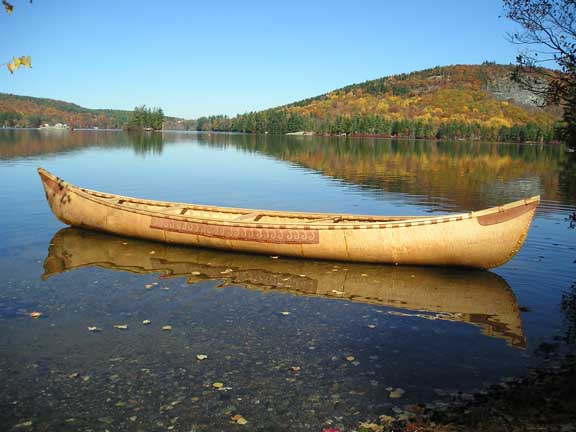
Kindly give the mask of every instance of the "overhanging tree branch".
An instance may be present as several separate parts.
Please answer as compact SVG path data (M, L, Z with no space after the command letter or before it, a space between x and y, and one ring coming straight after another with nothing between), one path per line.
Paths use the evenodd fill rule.
M564 110L564 137L571 146L576 146L576 0L503 0L505 16L520 25L523 30L508 35L508 41L528 48L517 57L517 65L512 77L520 86L542 96L547 104L560 104ZM552 70L540 66L545 64L551 65Z

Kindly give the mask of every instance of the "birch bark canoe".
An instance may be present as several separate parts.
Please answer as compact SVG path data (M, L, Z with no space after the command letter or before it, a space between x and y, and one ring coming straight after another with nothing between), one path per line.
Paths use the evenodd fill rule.
M421 265L461 266L487 269L501 265L511 259L523 245L541 197L537 196L481 211L441 216L378 216L277 211L220 207L140 199L99 192L72 185L39 167L39 172L49 205L57 218L67 225L120 235L163 242L272 255L296 256L304 258L362 262Z
M218 287L239 286L252 290L280 292L300 296L308 296L349 301L394 308L385 312L391 315L413 317L422 319L461 322L478 327L484 335L505 340L508 345L523 349L525 345L520 310L514 294L505 279L491 272L472 269L431 267L398 266L306 260L291 258L271 259L265 256L162 244L138 239L131 239L68 227L57 232L50 242L48 254L44 262L43 280L60 273L86 267L95 267L138 274L158 274L160 282L175 278L185 278L189 284L210 280L218 280Z

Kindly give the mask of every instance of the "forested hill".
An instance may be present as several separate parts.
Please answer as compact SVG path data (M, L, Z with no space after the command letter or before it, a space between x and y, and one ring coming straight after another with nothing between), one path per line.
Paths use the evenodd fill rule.
M120 128L129 121L133 111L105 109L88 109L75 104L58 100L0 93L0 127L38 127L43 124L65 123L74 128L90 128L94 127L105 128ZM171 117L165 117L165 121L174 125L179 119Z
M543 109L538 106L542 102L537 95L521 89L511 80L512 66L485 63L481 65L459 65L433 68L421 71L376 79L338 89L322 95L264 111L244 114L235 117L217 116L198 119L196 125L197 129L279 133L302 131L337 134L372 134L388 136L405 136L421 138L466 138L509 141L548 141L555 138L555 125L562 113L558 107Z

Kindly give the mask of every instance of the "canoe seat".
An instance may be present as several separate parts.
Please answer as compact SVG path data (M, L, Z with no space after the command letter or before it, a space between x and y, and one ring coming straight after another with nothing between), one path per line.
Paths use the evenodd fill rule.
M180 212L177 214L184 215L190 208L190 206L169 206L159 211L163 212L175 214L175 212Z

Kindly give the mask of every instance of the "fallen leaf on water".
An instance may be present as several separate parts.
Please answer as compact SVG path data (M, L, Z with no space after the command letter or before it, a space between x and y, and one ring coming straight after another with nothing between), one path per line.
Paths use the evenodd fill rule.
M147 325L151 324L151 321L149 320L144 320L143 319L142 324Z
M297 366L292 366L291 369L293 371L300 371L301 369L301 367Z
M68 378L72 378L70 379L77 378L79 375L79 373L73 373L69 375L68 374Z
M208 358L208 356L203 354L199 354L195 357L199 360L204 360Z
M43 314L42 312L34 311L30 313L29 316L36 319L37 318L41 317Z
M28 421L23 422L15 425L14 428L18 428L31 427L33 424L32 420L28 420Z
M90 332L101 332L102 330L102 329L95 326L89 326L88 329Z
M117 329L124 330L128 329L128 325L124 324L115 324L113 327Z
M346 360L351 362L355 360L355 357L353 356L346 356L345 358Z
M152 285L158 285L158 282L153 282Z
M152 284L148 284L144 286L146 287L144 288L149 289L153 288L153 285Z
M376 325L372 324L368 324L367 327L371 329L375 329L376 327Z
M216 382L212 384L213 387L217 389L219 389L224 387L224 384L220 382Z
M394 417L393 417L386 415L383 415L379 416L379 418L382 423L387 424L391 423L395 420Z
M380 426L374 423L362 422L359 425L359 427L364 429L377 432L377 431L381 430Z
M290 315L290 312L286 311L284 311L280 312L280 313L285 316Z
M237 423L237 424L244 425L248 423L248 422L242 415L238 414L235 415L231 417L232 422L233 421Z
M167 326L163 326L162 329L164 331L170 331L172 330L172 326L170 325L165 325Z
M391 392L390 391L389 397L392 398L398 398L402 397L405 392L404 390L400 388L396 388L396 389Z

